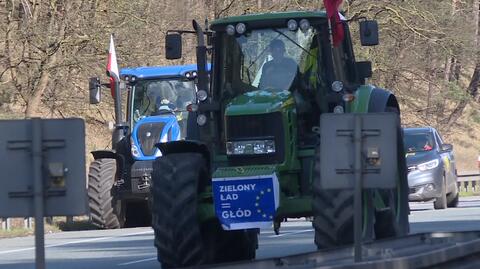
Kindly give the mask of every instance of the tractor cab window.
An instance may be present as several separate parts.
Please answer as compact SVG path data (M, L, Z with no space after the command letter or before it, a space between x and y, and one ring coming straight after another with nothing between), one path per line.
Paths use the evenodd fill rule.
M223 100L229 99L247 92L261 91L266 94L273 93L278 93L286 91L302 93L309 90L318 89L317 83L325 84L325 69L322 61L317 61L322 58L322 44L319 32L316 28L311 28L305 31L299 29L294 31L284 28L269 28L267 29L254 29L242 35L233 35L223 34L222 39L223 46L220 52L219 63L221 72L220 79Z
M195 96L196 88L193 80L173 79L163 79L159 80L147 80L139 81L134 85L133 106L133 124L145 117L159 115L163 113L176 114L178 121L186 120L188 113L186 109L187 105L195 102Z

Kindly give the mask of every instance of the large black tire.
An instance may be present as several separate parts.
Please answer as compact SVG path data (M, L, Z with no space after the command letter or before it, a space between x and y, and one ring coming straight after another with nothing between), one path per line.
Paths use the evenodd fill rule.
M459 201L459 191L457 182L455 179L455 186L454 191L448 194L447 195L447 207L452 208L458 207Z
M446 180L445 176L442 177L442 181L441 192L440 197L437 197L434 202L434 209L446 209L447 207L447 201L446 184Z
M116 161L113 159L97 159L91 163L88 178L88 192L90 212L90 216L93 224L101 228L112 229L123 228L125 221L125 204L117 199L114 194L113 188L116 174Z
M456 191L451 193L447 196L447 205L449 208L453 208L458 207L459 201L459 193L457 185L456 187Z
M207 169L207 162L200 153L179 153L177 154L170 154L157 159L154 163L152 177L152 225L155 235L154 243L157 249L158 261L162 263L163 268L194 266L203 264L251 259L255 258L255 251L257 244L257 233L253 230L231 231L224 231L216 219L203 223L199 222L197 213L198 193L203 192L210 178Z
M179 267L200 265L206 263L213 254L207 247L207 245L202 235L202 228L197 219L197 197L200 181L202 176L206 176L206 163L203 157L199 154L182 153L184 154L172 154L159 158L154 162L152 176L152 225L155 235L154 243L157 249L158 257L158 261L162 263L163 268Z
M318 249L330 248L353 243L354 239L354 191L350 190L332 190L326 191L321 189L320 170L320 153L317 149L315 168L315 173L316 177L314 181L313 192L314 196L312 206L314 216L313 225L315 232L315 243ZM363 212L362 231L362 241L370 241L374 239L374 220L372 202L372 196L370 191L364 191L362 197L363 202L362 206Z
M398 237L406 235L409 233L409 222L408 217L410 210L408 200L409 189L408 184L408 173L404 151L403 133L399 120L399 124L397 127L397 142L396 140L397 151L398 171L397 184L396 188L380 192L381 196L386 207L381 210L376 212L375 234L377 239L381 239L391 237ZM393 107L387 107L386 112L393 112L400 115L399 110Z

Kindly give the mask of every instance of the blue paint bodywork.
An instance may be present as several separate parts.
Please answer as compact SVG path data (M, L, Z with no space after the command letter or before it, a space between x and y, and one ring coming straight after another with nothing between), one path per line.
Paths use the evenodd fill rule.
M141 149L138 137L138 128L144 124L157 123L161 122L165 124L163 128L161 133L159 142L176 141L180 140L180 128L175 115L173 114L166 114L164 115L146 117L137 122L137 123L133 129L132 136L132 143L138 148L139 156L132 156L137 160L143 161L150 160L155 160L157 156L161 156L160 149L156 148L153 155L145 155ZM168 133L171 132L169 140Z

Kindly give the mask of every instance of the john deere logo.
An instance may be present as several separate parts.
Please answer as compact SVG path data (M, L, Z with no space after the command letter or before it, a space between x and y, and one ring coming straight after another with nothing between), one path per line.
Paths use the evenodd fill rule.
M147 132L146 135L146 137L150 137L151 136L151 132Z
M236 167L235 169L237 173L241 174L245 173L245 171L243 167Z

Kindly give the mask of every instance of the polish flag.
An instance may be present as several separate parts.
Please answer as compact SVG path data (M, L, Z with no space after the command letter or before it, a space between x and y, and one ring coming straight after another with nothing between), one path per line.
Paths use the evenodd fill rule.
M109 51L107 65L106 71L108 76L110 77L110 84L111 94L113 98L115 95L115 85L114 80L112 76L113 76L114 73L119 79L119 73L116 54L114 44L113 34L112 33L110 40Z
M344 37L344 31L339 12L339 8L342 2L342 0L324 0L324 5L326 10L327 16L330 21L332 29L332 32L333 44L335 47L339 45L343 41Z

